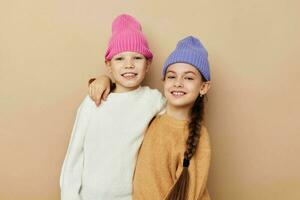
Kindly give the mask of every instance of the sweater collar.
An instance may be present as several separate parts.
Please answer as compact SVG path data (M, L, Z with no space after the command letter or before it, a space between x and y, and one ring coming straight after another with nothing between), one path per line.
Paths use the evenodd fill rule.
M111 97L117 97L130 96L138 94L142 89L142 88L140 85L138 88L127 92L123 92L117 93L113 92L108 95Z
M161 118L165 120L166 123L171 125L171 126L180 128L180 127L184 128L187 124L188 126L189 121L187 120L180 120L175 118L171 116L166 113L163 113L161 116Z

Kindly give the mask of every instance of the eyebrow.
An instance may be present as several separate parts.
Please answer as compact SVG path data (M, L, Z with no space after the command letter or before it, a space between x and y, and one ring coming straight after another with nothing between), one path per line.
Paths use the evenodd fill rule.
M187 71L183 73L186 74L191 73L195 75L196 75L196 73L192 71ZM175 73L177 72L170 70L166 72L168 73L171 72L169 73L173 73L177 74Z
M169 70L165 73L177 73L175 72L170 70L169 72Z

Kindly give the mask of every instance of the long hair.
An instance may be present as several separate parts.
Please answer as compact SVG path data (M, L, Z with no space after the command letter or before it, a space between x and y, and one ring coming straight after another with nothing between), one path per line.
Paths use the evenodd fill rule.
M186 143L186 149L184 153L183 168L183 169L177 181L172 189L166 198L166 200L184 200L187 198L189 175L188 169L189 163L196 150L200 137L201 124L203 120L204 112L204 96L199 95L195 101L193 106L190 112L190 121L188 126L189 132L189 134Z

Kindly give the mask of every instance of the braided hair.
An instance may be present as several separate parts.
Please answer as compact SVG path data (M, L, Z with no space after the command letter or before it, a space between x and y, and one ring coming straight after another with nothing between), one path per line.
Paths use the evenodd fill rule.
M204 96L200 95L199 95L195 101L193 106L190 112L190 121L188 126L189 132L189 134L186 143L186 149L184 153L183 165L183 169L177 181L167 197L166 200L184 200L188 197L187 196L189 177L188 169L189 163L196 150L198 144L200 139L201 122L203 121L204 111Z

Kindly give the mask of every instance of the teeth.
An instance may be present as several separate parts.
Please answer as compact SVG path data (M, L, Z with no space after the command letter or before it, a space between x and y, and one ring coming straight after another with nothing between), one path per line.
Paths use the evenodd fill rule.
M126 73L121 76L128 78L132 78L136 76L136 74L134 73Z
M184 92L172 92L173 95L177 96L181 96L185 94Z

